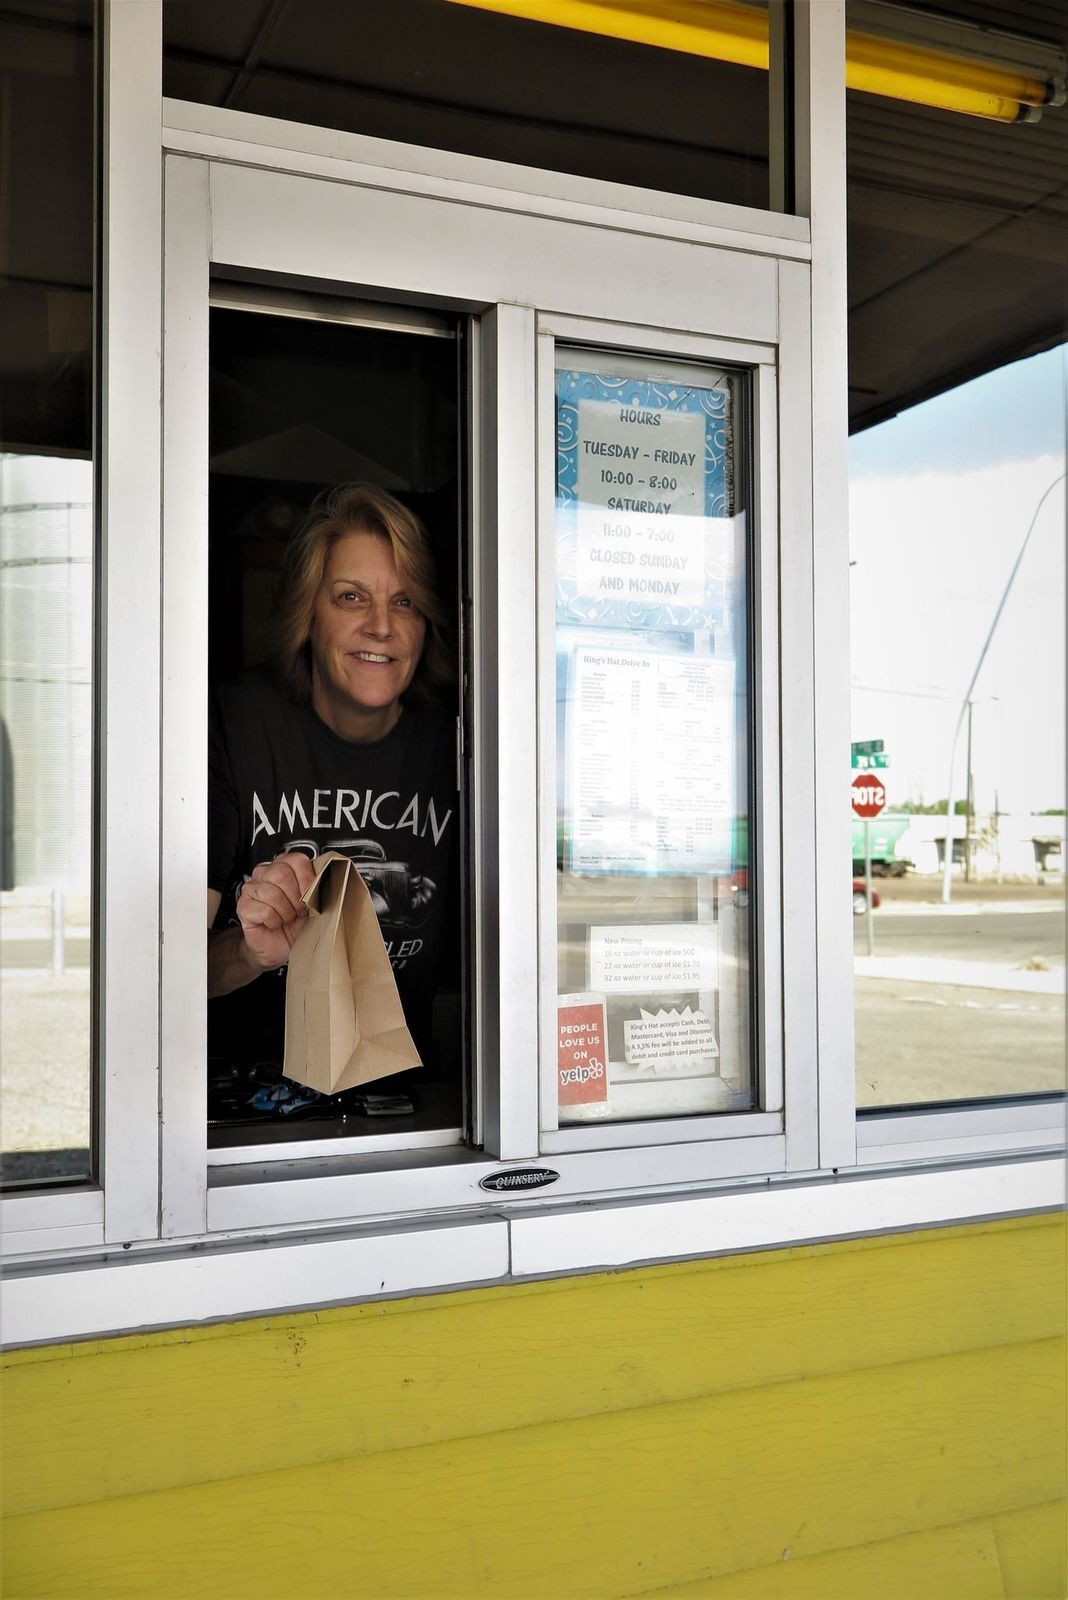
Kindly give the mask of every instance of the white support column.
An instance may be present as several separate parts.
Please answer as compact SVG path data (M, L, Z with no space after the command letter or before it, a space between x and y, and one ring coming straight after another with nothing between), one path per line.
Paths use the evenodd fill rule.
M812 472L814 632L813 643L817 985L821 1166L852 1165L856 1149L854 1069L850 826L847 787L849 767L849 642L847 433L848 413L846 234L845 0L806 0L795 5L795 179L798 210L811 222Z
M779 316L781 341L779 363L780 492L779 619L781 646L782 989L784 1070L788 1167L795 1171L811 1170L819 1165L818 1017L816 1008L818 871L815 857L816 807L814 760L814 681L805 665L813 659L813 561L811 384L810 273L802 264L786 262L779 265Z
M207 753L205 719L208 696L208 605L209 163L170 155L165 162L164 401L163 639L162 686L161 900L164 936L161 952L161 1088L162 1234L166 1237L198 1234L206 1230L206 1015Z
M108 0L100 12L103 37L101 352L102 403L98 471L102 555L96 600L102 621L97 757L99 764L97 965L100 1071L101 1144L107 1242L152 1238L158 1233L159 1151L160 575L162 10L160 0Z
M475 824L480 917L478 1047L485 1092L483 1133L486 1151L503 1159L535 1157L538 1146L538 817L536 632L535 628L536 562L535 316L528 307L500 305L483 320L480 398L483 459L477 551L476 687L478 767Z

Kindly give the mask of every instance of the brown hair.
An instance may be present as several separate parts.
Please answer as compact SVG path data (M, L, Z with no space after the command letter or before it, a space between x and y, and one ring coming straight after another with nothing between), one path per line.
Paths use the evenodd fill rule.
M453 679L444 610L435 591L433 557L425 530L416 516L386 491L367 483L348 483L324 491L314 500L304 524L289 544L279 598L276 662L285 686L296 700L307 702L312 688L310 639L313 613L332 543L352 533L369 533L390 542L397 572L408 595L426 622L426 636L417 670L402 700L416 707L435 704L438 691Z

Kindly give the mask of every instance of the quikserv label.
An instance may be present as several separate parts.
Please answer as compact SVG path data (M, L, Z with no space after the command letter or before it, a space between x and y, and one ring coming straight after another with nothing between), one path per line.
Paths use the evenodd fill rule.
M521 1192L539 1189L555 1182L559 1179L559 1173L551 1169L538 1167L510 1169L490 1174L479 1180L479 1186L484 1190L497 1193L508 1192Z

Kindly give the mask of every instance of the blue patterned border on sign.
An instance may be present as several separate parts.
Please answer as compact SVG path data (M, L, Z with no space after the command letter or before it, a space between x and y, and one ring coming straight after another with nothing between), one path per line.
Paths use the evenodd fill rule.
M729 385L705 387L563 369L557 373L557 412L556 536L557 542L556 614L559 624L637 629L697 630L730 628L732 573L706 569L704 602L701 606L642 602L580 595L576 578L578 493L579 403L584 400L607 401L623 405L704 415L705 420L704 515L724 519L733 512L731 395Z

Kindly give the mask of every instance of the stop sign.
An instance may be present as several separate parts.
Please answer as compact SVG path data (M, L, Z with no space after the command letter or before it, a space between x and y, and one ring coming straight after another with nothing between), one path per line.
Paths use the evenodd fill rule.
M851 788L852 811L861 819L871 819L877 817L884 809L886 802L886 794L884 784L871 773L861 773L852 779Z

